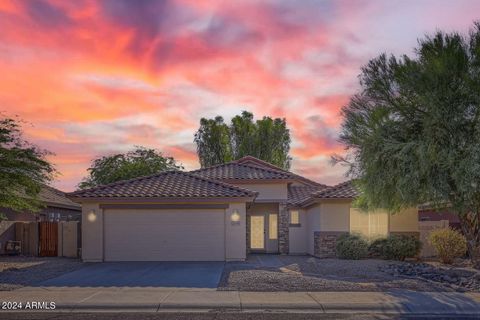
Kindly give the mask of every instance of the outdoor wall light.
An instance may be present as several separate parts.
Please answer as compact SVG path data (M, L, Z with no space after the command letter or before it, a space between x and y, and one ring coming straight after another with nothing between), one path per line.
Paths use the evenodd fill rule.
M87 216L87 220L90 222L95 222L97 218L97 216L95 210L91 210L88 214Z
M233 225L241 224L240 223L240 218L241 218L239 213L237 209L235 209L232 213L230 217L232 224Z

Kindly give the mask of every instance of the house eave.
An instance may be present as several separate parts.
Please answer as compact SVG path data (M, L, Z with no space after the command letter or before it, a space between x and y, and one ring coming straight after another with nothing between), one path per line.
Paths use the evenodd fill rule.
M157 197L155 198L137 197L77 197L69 196L68 198L75 202L80 203L146 203L218 203L245 202L251 202L255 200L255 196L249 197L222 197L200 198L196 197L188 198L173 197L167 198L163 198Z

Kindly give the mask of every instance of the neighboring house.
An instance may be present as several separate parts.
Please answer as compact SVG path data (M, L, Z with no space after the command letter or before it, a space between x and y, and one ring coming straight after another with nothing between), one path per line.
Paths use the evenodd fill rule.
M41 190L38 196L39 199L44 206L37 212L23 212L16 211L6 208L0 208L0 212L5 215L8 221L73 221L71 220L80 221L81 219L81 205L72 201L66 197L65 193L49 186L44 185Z
M419 206L419 221L437 221L446 220L449 222L449 226L453 228L461 231L461 227L460 222L458 215L450 211L448 207L446 208L436 210L431 208L427 206Z
M82 204L82 255L84 261L217 261L244 260L249 252L292 254L308 254L321 257L335 256L335 240L341 234L348 232L359 232L369 237L385 236L390 233L401 233L418 235L418 220L416 208L391 216L382 211L364 213L351 208L351 202L358 194L350 182L331 187L315 182L252 157L246 157L236 161L188 172L170 171L70 193L69 198Z
M81 221L81 205L72 201L65 196L65 193L48 186L44 186L41 190L38 196L44 207L37 212L22 212L16 211L6 208L0 208L0 212L8 219L0 222L0 254L4 254L7 241L16 239L15 228L15 222L22 222L49 221Z

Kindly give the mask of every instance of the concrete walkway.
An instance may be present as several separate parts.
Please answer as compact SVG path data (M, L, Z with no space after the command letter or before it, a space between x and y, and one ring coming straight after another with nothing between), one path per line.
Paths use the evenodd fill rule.
M124 287L120 288L40 287L27 287L18 290L0 292L0 301L11 301L22 302L24 312L26 302L36 301L49 303L54 301L56 306L55 311L68 312L156 312L177 310L198 311L224 310L251 311L278 310L296 312L339 313L416 314L442 314L471 315L480 313L480 293L458 293L418 292L403 290L396 290L382 293L378 292L257 292L217 291L213 289L153 288Z

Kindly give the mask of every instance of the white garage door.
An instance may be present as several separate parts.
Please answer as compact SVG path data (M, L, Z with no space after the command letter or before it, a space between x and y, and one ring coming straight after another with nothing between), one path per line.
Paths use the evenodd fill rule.
M104 215L104 248L106 261L223 261L225 257L224 222L224 210L147 210L143 209L137 210L107 209Z

